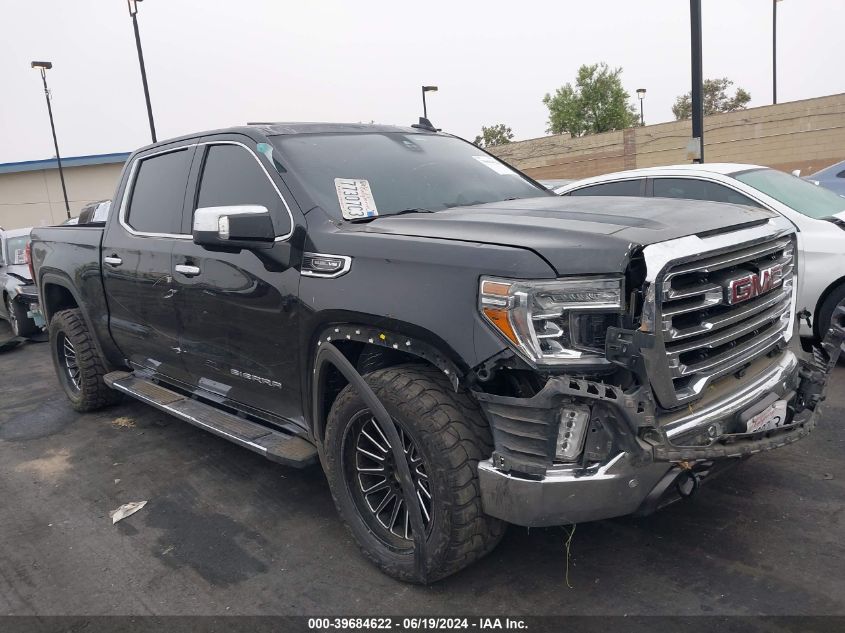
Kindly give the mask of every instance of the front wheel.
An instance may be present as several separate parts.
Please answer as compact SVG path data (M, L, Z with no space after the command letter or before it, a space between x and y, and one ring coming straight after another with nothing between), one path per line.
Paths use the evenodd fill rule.
M490 453L490 432L473 401L464 393L456 394L437 370L417 365L404 365L376 371L366 375L365 379L388 411L395 425L414 482L415 498L406 499L399 484L392 448L364 402L351 386L347 386L334 401L327 423L325 443L325 466L332 493L338 510L366 557L391 576L406 581L417 581L414 564L413 537L408 504L416 504L420 508L426 534L426 572L428 580L437 580L460 570L492 550L502 537L506 524L483 513L477 471L477 463Z
M25 337L35 333L39 330L33 320L27 316L27 311L25 307L18 302L13 300L11 296L6 295L5 300L5 305L10 325L15 337Z

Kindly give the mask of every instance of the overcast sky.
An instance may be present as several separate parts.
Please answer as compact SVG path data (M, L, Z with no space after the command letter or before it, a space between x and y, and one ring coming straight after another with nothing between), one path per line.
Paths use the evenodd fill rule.
M674 97L689 90L689 3L684 0L428 1L145 0L139 7L139 21L159 139L252 121L357 121L410 124L421 114L420 84L438 84L440 91L429 95L429 116L438 127L472 139L483 124L507 123L519 140L545 135L547 112L541 98L573 78L579 65L601 61L624 68L622 79L634 101L636 88L646 87L645 114L647 124L670 120ZM64 156L129 151L150 141L132 29L125 0L0 0L0 163L54 156L40 76L28 66L32 59L47 59L55 65L48 75L61 151ZM844 0L785 0L779 3L779 102L845 92L841 45L845 15ZM728 77L751 92L751 106L771 104L772 0L703 0L704 77Z

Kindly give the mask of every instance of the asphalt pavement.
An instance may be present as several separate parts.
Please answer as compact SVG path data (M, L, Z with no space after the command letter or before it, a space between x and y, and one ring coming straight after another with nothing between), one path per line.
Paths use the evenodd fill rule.
M31 615L270 614L279 615L477 615L500 614L845 615L845 458L845 368L837 368L819 428L799 443L750 459L703 488L698 496L646 518L622 518L576 526L567 563L565 528L531 529L512 527L496 551L467 570L429 587L410 586L386 577L364 559L338 519L320 467L297 470L278 465L132 400L95 414L75 414L56 383L46 343L28 343L0 354L0 614ZM113 526L108 513L124 503L146 500L146 507ZM9 335L6 324L0 321L0 340Z

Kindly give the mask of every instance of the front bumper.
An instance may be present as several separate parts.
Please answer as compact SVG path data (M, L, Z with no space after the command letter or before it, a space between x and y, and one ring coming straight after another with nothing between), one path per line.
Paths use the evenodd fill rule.
M492 426L496 448L491 458L479 464L479 480L485 512L511 523L528 526L547 526L597 520L634 513L645 513L681 496L679 477L700 481L699 473L709 473L749 455L795 442L813 430L830 372L837 361L845 330L835 325L811 358L801 359L787 350L740 389L717 395L697 411L691 410L672 417L656 416L644 391L627 393L615 387L564 376L551 378L539 394L527 399L478 394L478 398ZM554 464L551 459L560 407L571 401L591 404L592 417L580 463ZM739 416L761 409L778 398L789 401L788 423L772 431L753 433L738 432ZM540 445L552 446L551 452L538 459ZM840 323L845 321L845 309L840 314Z

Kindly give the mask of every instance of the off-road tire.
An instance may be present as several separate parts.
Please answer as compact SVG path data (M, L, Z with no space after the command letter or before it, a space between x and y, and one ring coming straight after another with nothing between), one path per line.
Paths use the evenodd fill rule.
M845 283L833 289L822 304L818 312L817 335L819 339L823 339L831 325L831 322L834 309L839 305L845 303ZM843 343L842 350L840 354L839 361L839 365L845 365L845 343Z
M68 309L56 313L52 318L48 327L51 355L59 382L75 410L81 412L93 411L115 403L120 400L120 393L106 386L103 377L107 372L79 309ZM75 348L77 362L80 372L78 389L74 387L66 372L57 344L61 341L64 336Z
M27 316L27 309L17 301L13 300L11 296L6 295L5 300L9 323L14 335L20 337L26 337L38 332L38 328L30 317Z
M492 441L490 431L475 402L463 391L456 393L447 379L436 368L413 364L381 369L365 375L365 379L389 413L411 436L426 463L433 496L433 520L426 542L426 581L435 581L461 570L490 552L500 541L506 529L505 522L483 514L477 470L478 462L492 454ZM412 548L396 549L388 547L367 525L353 499L349 486L358 485L344 474L342 456L345 433L351 422L368 407L350 385L343 389L334 402L328 417L324 447L325 469L336 506L342 518L366 557L390 576L404 581L419 582L415 569Z

